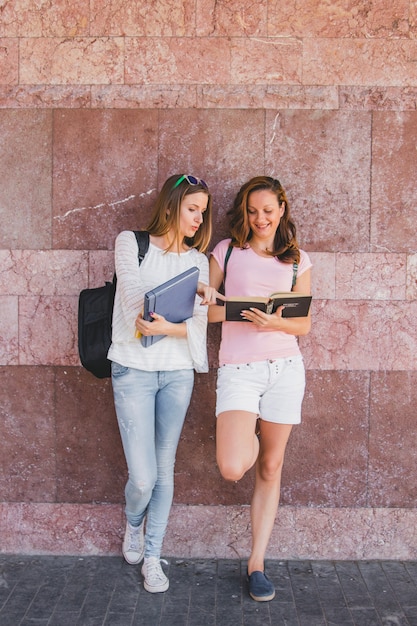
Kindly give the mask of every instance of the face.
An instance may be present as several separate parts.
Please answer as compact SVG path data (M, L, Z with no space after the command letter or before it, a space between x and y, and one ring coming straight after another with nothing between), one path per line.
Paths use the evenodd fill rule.
M203 216L207 208L208 200L208 195L201 191L195 193L186 195L183 199L180 206L180 237L184 237L193 238L203 221Z
M272 191L262 189L250 193L248 200L248 218L250 227L253 234L253 238L265 241L272 241L273 240L281 218L285 209L285 204L279 205L277 196Z

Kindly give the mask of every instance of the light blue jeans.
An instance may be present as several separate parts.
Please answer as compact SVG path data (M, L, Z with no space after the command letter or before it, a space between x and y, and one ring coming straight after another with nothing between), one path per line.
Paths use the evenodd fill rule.
M112 382L116 414L128 470L128 480L125 488L126 512L127 520L134 526L141 525L146 515L145 557L160 557L162 546L174 493L174 467L177 448L186 413L190 402L194 381L194 370L157 371L151 372L126 367L112 362Z

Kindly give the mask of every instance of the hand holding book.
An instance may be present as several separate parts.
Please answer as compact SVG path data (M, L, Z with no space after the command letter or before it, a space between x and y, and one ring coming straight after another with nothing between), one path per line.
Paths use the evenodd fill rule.
M290 317L306 317L309 312L312 296L310 295L297 292L278 292L272 294L268 297L253 297L245 296L241 297L235 296L226 298L225 305L226 309L225 314L225 321L248 321L241 314L242 311L256 308L267 314L274 314L279 307L283 306L282 315L283 318Z

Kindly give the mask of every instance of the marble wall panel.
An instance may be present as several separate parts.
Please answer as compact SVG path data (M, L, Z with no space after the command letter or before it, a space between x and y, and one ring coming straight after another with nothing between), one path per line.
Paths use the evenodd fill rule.
M165 84L169 85L180 84L191 84L231 82L230 69L230 44L227 38L219 38L213 45L213 40L209 38L194 38L162 37L160 38L128 38L125 43L125 72L124 83L129 84Z
M407 299L412 300L417 300L417 254L412 254L407 256L407 282L406 293Z
M231 50L231 69L230 84L276 84L297 85L303 83L302 60L302 43L296 39L288 38L277 39L243 38L237 38L232 41Z
M22 248L27 249L47 249L51 247L51 197L52 139L52 111L35 111L0 110L0 144L2 148L0 154L0 212L1 218L0 247L6 249Z
M335 299L336 295L336 255L332 253L310 252L308 253L313 266L311 272L311 283L312 281L311 292L314 299Z
M87 502L116 503L124 502L124 486L127 479L127 472L115 413L110 379L99 380L83 369L70 367L56 369L56 445L57 461L56 466L57 502L89 503Z
M0 84L9 85L14 85L18 83L19 71L18 67L19 59L19 44L17 39L6 38L0 37Z
M124 39L115 37L109 38L68 37L56 38L28 38L20 40L19 53L19 84L99 84L124 83Z
M169 0L162 2L152 2L148 0L140 2L136 0L111 0L103 4L102 0L93 0L90 4L90 11L91 17L90 32L91 36L117 36L122 35L126 37L150 37L163 36L168 37L191 36L195 35L195 23L194 4L187 0Z
M336 298L342 300L404 300L406 293L406 284L407 274L406 269L407 259L405 254L365 253L361 254L336 254Z
M0 456L0 492L2 501L51 502L55 501L55 460L54 395L54 373L52 369L39 367L0 367L0 388L8 393L2 393L2 401L0 405L0 435L2 452Z
M126 108L142 109L171 108L189 109L198 107L197 85L142 85L95 85L91 86L91 104L92 108L103 108L107 109Z
M123 229L143 227L148 220L150 203L156 198L158 151L158 115L157 111L105 110L86 111L62 110L54 113L54 170L53 177L54 247L78 249L113 249L115 236Z
M2 269L0 273L0 294L21 295L78 295L81 289L86 285L88 277L88 252L64 250L42 250L38 251L26 250L0 250L0 265Z
M395 18L393 14L393 3L389 0L379 0L378 4L337 0L330 3L325 0L306 0L302 3L292 0L285 2L281 0L271 0L268 4L268 36L293 36L307 38L324 37L337 39L359 37L384 39L395 37L406 37L409 33L409 14L410 8L408 0L395 0Z
M417 87L385 87L387 86L376 87L362 86L339 86L339 107L335 107L342 109L365 110L395 110L399 111L404 110L411 110L415 111L417 99Z
M417 433L416 429L417 377L416 372L397 371L393 372L380 371L372 373L370 417L369 464L369 506L386 507L416 507L417 483L415 479L417 472ZM401 344L397 344L397 350L401 352Z
M338 507L349 506L365 506L367 502L367 479L369 419L368 415L369 397L369 373L357 371L341 372L332 371L328 372L308 371L306 393L303 405L303 413L302 423L293 429L287 449L282 478L282 504L290 504Z
M334 111L266 111L265 150L266 171L280 180L286 190L301 247L310 250L324 252L369 252L369 244L371 140L371 114Z
M199 37L204 36L218 36L253 37L266 36L267 32L268 10L268 4L267 0L259 0L255 6L251 0L198 0L196 8L196 35Z
M247 179L264 171L264 147L263 143L264 125L264 115L263 111L223 110L196 110L161 111L159 129L159 186L170 175L177 172L187 172L203 178L208 184L213 197L213 236L210 248L227 235L225 213L229 208L239 188Z
M78 305L78 295L72 296L20 296L19 301L19 362L23 365L79 365L77 327Z
M88 34L89 18L89 8L85 0L72 0L71 3L59 0L52 3L47 0L26 0L22 2L5 2L2 7L0 27L0 36L17 37L65 37L84 36Z
M394 301L386 302L376 301L372 302L362 301L315 301L312 304L313 325L310 334L299 339L308 369L331 370L367 370L371 371L388 370L415 370L417 366L417 357L415 347L417 339L417 328L415 322L417 311L417 302Z
M91 106L91 87L87 86L35 85L24 86L20 85L5 87L0 86L0 108L7 108L11 109L22 108L36 109L69 108L85 108Z
M0 330L0 365L18 365L19 361L19 345L18 322L18 298L14 296L0 295L0 317L1 321Z
M251 84L247 83L243 85L229 85L225 84L215 85L199 85L197 93L197 106L201 108L262 109L339 109L339 103L338 88L333 86L327 87L313 87L300 85L268 84Z
M393 253L406 252L414 252L417 248L417 234L415 213L417 202L417 163L415 146L417 141L417 111L412 112L375 112L373 116L372 133L373 133L371 237L373 251L388 251Z
M389 39L340 39L306 38L303 42L303 84L316 85L330 85L334 84L347 85L401 86L405 85L417 86L417 70L415 62L417 51L417 40Z

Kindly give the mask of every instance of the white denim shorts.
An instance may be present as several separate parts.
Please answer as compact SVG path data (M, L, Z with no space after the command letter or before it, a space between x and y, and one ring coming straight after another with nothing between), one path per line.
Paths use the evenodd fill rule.
M305 388L305 371L303 357L298 355L293 357L242 364L226 364L218 368L216 396L216 415L228 411L242 410L257 414L265 421L282 424L297 424L301 422L301 409Z

